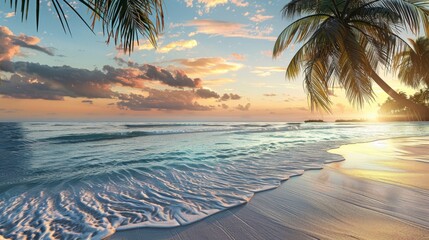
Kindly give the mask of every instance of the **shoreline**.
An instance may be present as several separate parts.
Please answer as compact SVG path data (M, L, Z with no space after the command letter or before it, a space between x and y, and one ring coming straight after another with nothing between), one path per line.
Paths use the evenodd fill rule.
M322 168L308 169L297 175L291 176L287 179L281 181L277 187L255 192L248 202L211 214L202 218L197 221L184 225L172 227L139 227L137 226L131 229L122 229L110 236L106 237L106 239L132 239L136 237L144 237L147 235L148 239L176 239L172 233L173 232L180 232L175 235L182 233L194 231L201 227L200 225L213 228L212 220L221 221L225 218L231 217L236 211L242 212L248 210L241 210L248 208L249 205L255 205L254 201L259 201L257 199L265 198L269 195L273 195L273 192L281 192L282 195L289 195L294 193L292 192L287 192L288 185L300 185L305 180L299 180L302 178L314 177L314 175L324 174L328 172L332 175L337 175L336 178L352 178L358 182L367 184L368 179L356 179L356 176L348 176L338 170L332 170L339 167L331 167L348 161L348 158L342 154L335 152L345 146L350 146L389 141L398 141L398 139L413 139L426 138L424 137L399 137L397 138L386 138L374 141L359 143L348 144L328 151L330 153L343 156L343 160L334 161L325 163ZM429 235L429 225L419 224L419 228L423 228L423 232ZM196 231L199 233L194 236L187 236L196 239L198 239L205 235L204 231ZM300 231L294 230L285 226L284 229L288 229L296 234L294 238L298 236ZM370 184L379 185L382 183L370 179ZM256 206L264 208L266 207L259 205L256 202ZM408 188L404 186L398 186L401 188ZM412 225L409 221L406 225ZM429 200L426 200L427 204L429 204ZM313 232L311 235L318 234ZM302 230L302 233L307 231ZM428 165L427 163L421 163ZM239 222L235 222L237 225Z

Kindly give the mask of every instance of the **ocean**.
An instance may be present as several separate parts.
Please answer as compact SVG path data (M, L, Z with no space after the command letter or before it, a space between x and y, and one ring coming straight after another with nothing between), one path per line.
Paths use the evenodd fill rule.
M141 227L171 227L189 224L221 211L248 202L255 193L277 187L285 180L302 174L306 170L322 168L324 163L344 160L341 156L326 151L348 143L367 142L380 139L429 135L429 123L259 123L225 122L179 123L61 122L27 122L22 123L0 123L0 237L14 239L50 239L54 238L69 239L100 239L120 230Z

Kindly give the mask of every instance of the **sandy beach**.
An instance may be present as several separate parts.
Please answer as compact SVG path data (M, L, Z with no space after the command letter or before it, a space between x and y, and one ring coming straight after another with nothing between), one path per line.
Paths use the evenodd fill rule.
M344 156L345 161L328 164L321 170L306 171L302 176L291 178L276 189L258 193L246 204L216 214L193 224L172 228L143 228L116 232L110 239L429 239L429 152L429 137L415 137L413 138L400 138L348 145L329 151Z

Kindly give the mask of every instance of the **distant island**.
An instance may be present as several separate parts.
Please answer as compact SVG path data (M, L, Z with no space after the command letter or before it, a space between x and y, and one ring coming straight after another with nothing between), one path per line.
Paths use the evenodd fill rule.
M318 119L320 120L306 120L303 122L308 123L322 123L325 121Z
M366 122L369 120L363 119L339 119L335 121L336 123L349 122Z

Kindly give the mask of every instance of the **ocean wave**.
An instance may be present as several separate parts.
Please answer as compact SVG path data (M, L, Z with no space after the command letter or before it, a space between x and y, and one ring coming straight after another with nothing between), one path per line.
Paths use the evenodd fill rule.
M48 138L44 139L46 141L51 141L57 143L71 143L92 142L99 141L114 140L132 138L144 136L153 135L154 134L150 132L138 131L134 131L132 132L120 132L104 133L74 134Z
M116 231L140 227L172 227L186 225L207 217L218 212L249 202L256 192L264 191L278 187L282 181L301 174L305 168L299 167L300 161L290 161L287 167L273 161L269 164L261 165L262 162L267 162L271 157L255 159L251 165L245 162L233 163L227 158L218 158L218 164L191 164L176 162L174 167L159 169L149 169L142 167L134 169L122 170L96 177L89 177L70 183L42 184L32 188L24 188L12 189L0 196L0 236L13 239L25 236L29 238L94 239L102 239L112 234ZM314 163L308 166L310 170L316 167ZM277 162L285 155L279 154ZM330 155L325 152L318 156ZM318 162L318 169L322 163Z
M20 170L4 176L16 178L0 189L0 238L27 239L102 239L119 230L140 227L170 227L189 224L213 214L250 201L255 193L277 187L285 180L301 174L306 170L320 169L325 162L340 161L343 157L325 151L350 142L374 140L378 138L404 136L427 135L429 125L417 126L410 124L337 126L333 124L303 124L299 126L274 123L267 127L262 123L255 127L234 123L213 127L202 126L191 128L174 127L160 131L124 131L124 124L100 124L100 133L85 129L88 124L75 124L74 128L84 133L66 135L59 126L55 135L38 132L39 126L35 128L25 124L9 125L3 129L8 131L0 141L9 144L9 149L0 144L1 171L9 173L11 169ZM97 141L110 141L117 139L127 139L114 144L102 143L93 144ZM159 134L169 135L151 138L146 137ZM113 133L112 126L118 131Z
M127 128L162 128L181 127L202 127L200 126L207 127L220 127L225 126L227 125L218 124L198 123L170 123L152 124L149 123L145 124L125 124L124 126Z
M94 133L71 134L46 138L42 140L58 143L56 144L66 144L87 142L91 142L126 139L149 136L164 135L186 134L199 133L222 132L227 132L239 134L246 134L267 132L279 132L305 130L325 130L335 128L354 128L359 126L347 125L349 126L309 125L300 125L296 124L290 125L289 124L281 126L277 125L265 125L244 124L240 125L231 125L235 127L220 125L208 125L210 126L217 127L221 126L221 128L206 128L184 129L163 130L151 131L134 131L116 132ZM162 126L160 125L132 125L132 128L154 128L154 126Z

